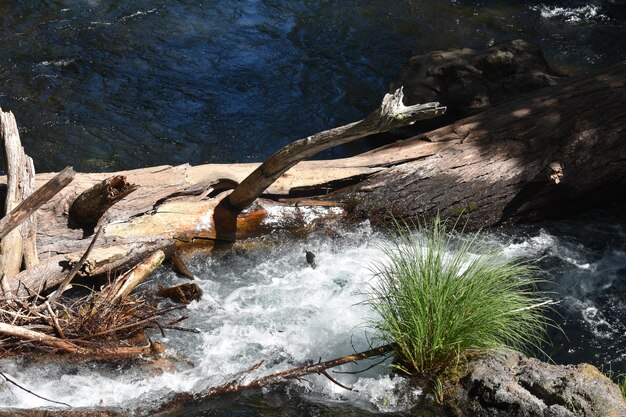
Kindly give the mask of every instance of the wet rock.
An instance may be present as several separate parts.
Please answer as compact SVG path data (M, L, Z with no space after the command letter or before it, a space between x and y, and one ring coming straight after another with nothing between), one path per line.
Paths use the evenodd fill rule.
M305 251L306 262L314 269L316 268L315 258L315 254L309 251Z
M480 358L471 363L468 374L454 387L447 401L458 416L487 417L589 417L593 416L614 417L626 417L626 404L618 387L595 367L588 364L562 366L548 364L533 358L528 358L520 354L503 353L495 357L486 357Z
M496 44L485 50L475 50L467 48L447 51L439 51L413 57L401 72L397 80L391 84L390 92L404 85L405 101L406 105L436 101L448 106L447 116L454 119L475 113L509 97L547 86L556 85L558 75L550 69L539 47L522 40L515 40Z
M195 300L200 300L203 294L202 290L197 284L193 283L186 283L176 286L167 288L163 286L159 286L156 294L160 297L168 298L177 303L188 304Z

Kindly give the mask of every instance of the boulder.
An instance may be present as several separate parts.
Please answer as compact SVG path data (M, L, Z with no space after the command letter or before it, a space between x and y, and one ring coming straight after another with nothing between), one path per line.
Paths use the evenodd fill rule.
M515 353L501 353L495 356L485 356L471 362L468 373L453 388L448 398L449 404L457 415L471 417L590 417L594 416L613 417L626 417L626 403L618 386L593 366L588 364L570 365L553 365Z
M522 40L514 40L496 44L485 50L476 50L467 48L444 51L438 51L412 57L399 76L391 85L391 92L404 85L405 101L406 105L436 101L448 107L447 118L456 119L473 114L507 98L547 86L556 85L559 75L549 67L541 48Z

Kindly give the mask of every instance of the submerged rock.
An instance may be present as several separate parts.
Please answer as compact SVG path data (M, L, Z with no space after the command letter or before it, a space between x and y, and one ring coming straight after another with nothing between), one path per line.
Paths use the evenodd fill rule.
M484 109L507 98L547 86L555 85L558 78L545 59L541 48L522 40L514 40L496 44L485 50L477 50L466 48L447 51L438 51L412 57L391 87L391 92L404 85L405 101L407 105L437 101L448 107L447 116L454 119L471 114Z
M202 290L197 284L193 283L186 283L180 285L168 288L163 286L159 286L156 294L160 297L167 298L177 303L188 304L195 300L200 300L203 294Z
M513 353L502 353L496 357L486 356L473 361L470 365L468 374L454 387L449 398L449 404L458 416L479 417L590 417L594 416L613 417L626 417L626 403L618 387L595 367L588 364L562 366L547 364L536 359Z

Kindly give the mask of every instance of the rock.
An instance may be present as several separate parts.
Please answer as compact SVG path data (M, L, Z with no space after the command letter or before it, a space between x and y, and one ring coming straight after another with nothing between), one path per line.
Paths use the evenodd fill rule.
M390 92L404 85L405 101L406 105L437 101L448 107L447 114L448 118L456 119L475 113L509 97L547 86L555 85L558 78L555 72L550 69L539 47L522 40L515 40L496 44L485 50L475 50L467 48L447 51L439 51L412 57L400 74L397 80L391 84Z
M314 269L316 268L315 258L315 254L309 251L305 251L306 260L309 265Z
M189 304L191 302L195 300L200 300L203 294L202 290L197 284L191 283L187 283L168 288L163 286L159 286L156 293L158 297L168 298L177 303Z
M589 417L593 416L614 417L626 417L626 404L618 386L592 365L586 364L564 366L547 364L536 359L513 353L501 353L498 357L484 356L470 363L468 374L459 381L448 398L449 404L458 416L487 417Z

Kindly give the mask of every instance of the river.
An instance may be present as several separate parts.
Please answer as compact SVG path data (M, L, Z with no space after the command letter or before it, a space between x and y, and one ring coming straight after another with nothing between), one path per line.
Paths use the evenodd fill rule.
M626 11L604 2L422 1L157 1L0 1L0 106L16 113L24 146L39 172L57 170L69 164L82 171L109 171L163 164L260 161L283 144L311 133L359 119L377 106L388 85L411 55L433 50L464 47L482 48L501 40L522 38L542 45L550 64L570 74L585 74L626 58ZM147 372L140 364L81 364L2 361L1 370L39 394L77 406L114 406L127 411L156 404L168 393L223 383L265 358L264 373L309 360L327 359L367 347L372 335L365 323L373 313L360 303L371 276L369 265L383 256L378 245L388 239L365 223L331 238L322 233L299 239L276 235L252 252L228 250L215 257L196 256L190 265L206 295L190 305L186 326L200 329L198 334L168 332L165 340L176 371ZM564 331L551 331L552 345L543 348L558 363L591 362L608 372L626 373L626 219L619 208L562 220L493 231L487 237L507 254L537 259L552 283L545 285L561 301L554 318ZM281 388L212 401L184 414L193 416L252 415L438 415L422 404L423 394L400 378L392 378L383 363L363 373L334 375L355 390L347 391L317 375ZM31 407L50 404L6 384L0 386L0 406ZM323 158L351 155L377 146L376 140L366 140L325 152ZM165 267L155 275L150 285L183 281ZM311 269L304 260L304 250L314 250L319 268Z

